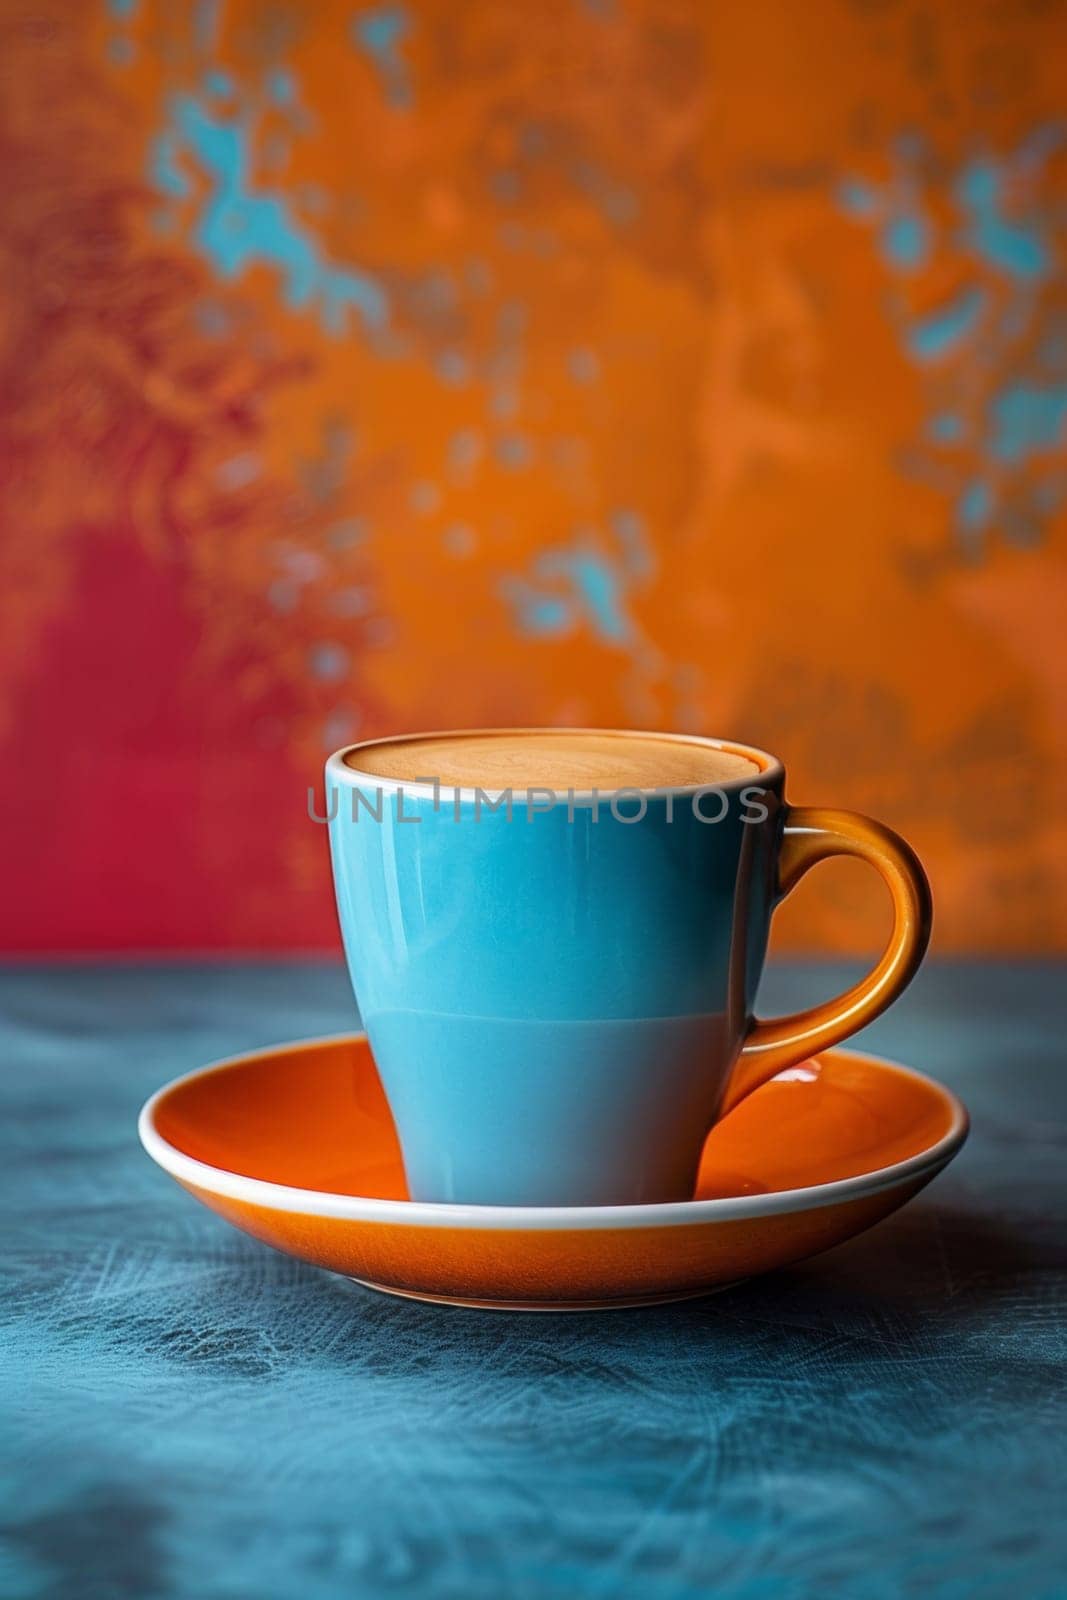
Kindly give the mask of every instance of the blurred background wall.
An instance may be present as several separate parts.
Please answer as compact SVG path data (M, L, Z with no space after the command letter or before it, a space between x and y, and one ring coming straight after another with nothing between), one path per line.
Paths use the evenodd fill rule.
M868 809L907 833L930 864L940 951L1039 951L1064 944L1064 535L1067 528L1067 102L1067 9L1029 0L415 0L371 6L322 0L0 0L0 883L0 942L11 951L335 948L324 831L307 820L306 794L329 748L381 732L506 722L627 725L733 734L785 756L793 799ZM784 914L778 946L858 952L880 932L878 888L844 866L815 876Z

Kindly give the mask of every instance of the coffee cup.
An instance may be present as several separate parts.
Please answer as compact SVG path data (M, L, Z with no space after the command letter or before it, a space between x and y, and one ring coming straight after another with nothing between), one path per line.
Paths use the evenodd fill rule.
M334 753L326 765L327 815L341 932L355 994L397 1129L411 1198L460 1205L550 1206L647 1204L691 1197L706 1135L714 1123L768 1079L848 1037L884 1010L914 976L928 942L932 906L925 874L911 847L882 824L843 810L789 806L782 762L754 746L703 737L609 730L485 729L371 741ZM872 971L845 994L792 1016L757 1021L755 1007L773 910L814 863L836 854L861 858L875 867L891 891L893 926L888 946Z

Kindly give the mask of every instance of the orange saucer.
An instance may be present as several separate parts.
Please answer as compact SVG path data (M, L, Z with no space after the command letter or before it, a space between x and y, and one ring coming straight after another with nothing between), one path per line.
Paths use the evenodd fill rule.
M837 1245L898 1208L948 1163L967 1137L967 1114L956 1096L915 1071L864 1055L836 1049L786 1071L752 1095L709 1135L696 1196L692 1201L647 1206L531 1208L427 1204L408 1201L394 1129L365 1037L350 1036L275 1047L206 1067L159 1090L140 1113L139 1132L147 1153L197 1198L239 1228L293 1256L394 1294L503 1309L546 1310L634 1305L699 1295Z

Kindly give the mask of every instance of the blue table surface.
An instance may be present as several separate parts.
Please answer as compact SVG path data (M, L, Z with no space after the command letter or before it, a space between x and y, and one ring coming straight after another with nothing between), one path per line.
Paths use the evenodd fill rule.
M270 1042L349 1029L356 1014L340 967L27 968L0 973L0 1083L4 1236L0 1347L0 1593L7 1599L331 1600L335 1597L728 1597L1015 1597L1067 1595L1061 1512L1067 1412L1064 1370L1063 1128L1067 1097L1061 970L1046 966L932 965L864 1042L942 1078L966 1098L974 1131L959 1160L910 1206L866 1235L818 1259L698 1302L614 1314L510 1315L431 1307L374 1295L270 1251L199 1207L141 1154L133 1127L140 1102L162 1081L216 1057ZM776 968L765 983L765 1010L790 1009L841 985L843 969L810 964Z

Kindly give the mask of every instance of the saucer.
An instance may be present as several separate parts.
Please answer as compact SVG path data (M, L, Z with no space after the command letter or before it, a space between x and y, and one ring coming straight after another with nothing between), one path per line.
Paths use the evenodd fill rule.
M146 1152L187 1190L233 1225L282 1251L385 1292L418 1299L500 1309L553 1310L633 1306L701 1295L836 1246L894 1211L933 1178L960 1149L968 1129L967 1113L955 1095L914 1070L863 1054L833 1049L783 1073L751 1095L709 1134L694 1200L652 1205L530 1208L416 1203L408 1200L396 1134L364 1035L292 1043L229 1059L182 1077L158 1091L142 1109L138 1128Z

